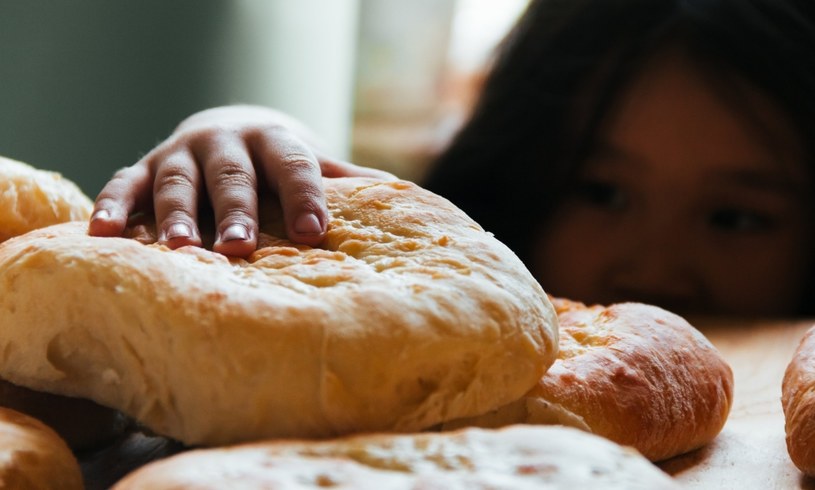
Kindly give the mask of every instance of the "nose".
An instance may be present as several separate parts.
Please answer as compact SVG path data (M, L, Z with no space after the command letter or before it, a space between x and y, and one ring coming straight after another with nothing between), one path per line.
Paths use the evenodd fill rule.
M692 245L692 237L685 235L669 222L664 221L655 226L638 226L636 230L631 232L629 240L620 249L617 264L612 268L608 280L609 290L612 302L633 301L656 305L674 312L686 312L701 309L702 288L696 276L694 266L695 258Z

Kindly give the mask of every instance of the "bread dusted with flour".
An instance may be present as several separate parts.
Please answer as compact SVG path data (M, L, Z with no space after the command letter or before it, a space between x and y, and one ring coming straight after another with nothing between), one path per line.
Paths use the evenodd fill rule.
M632 303L617 304L609 306L590 306L562 299L554 299L560 325L560 350L557 361L524 397L497 410L478 417L446 424L449 429L469 425L493 427L516 423L548 424L553 423L578 427L636 449L652 461L660 461L703 446L715 438L725 424L732 403L733 379L731 368L705 337L680 317L654 306Z
M247 260L232 260L200 248L170 249L125 238L88 237L85 222L47 227L3 243L0 252L0 377L33 389L86 398L127 413L156 432L192 444L214 445L272 437L324 437L363 431L416 431L453 419L481 414L518 398L537 382L557 356L557 321L553 307L533 277L513 253L446 200L409 183L349 178L324 180L331 220L322 248L299 247L281 238L261 236L259 249Z
M113 490L194 488L200 490L231 488L272 488L280 490L303 490L325 488L365 490L384 489L507 490L542 489L667 490L680 488L675 482L637 453L594 435L564 427L517 426L498 430L468 429L452 433L409 435L365 435L324 442L269 442L218 449L193 451L151 464L131 474L117 485Z

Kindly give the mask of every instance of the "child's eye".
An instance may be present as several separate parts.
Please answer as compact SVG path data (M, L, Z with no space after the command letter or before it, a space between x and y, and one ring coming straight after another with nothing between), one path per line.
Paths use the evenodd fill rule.
M621 188L611 183L597 180L584 180L576 185L576 197L589 204L594 206L612 209L616 210L624 207L627 201L626 196Z
M713 211L709 217L709 224L719 230L729 232L750 232L767 230L774 225L774 220L770 217L753 211L734 208L724 208Z

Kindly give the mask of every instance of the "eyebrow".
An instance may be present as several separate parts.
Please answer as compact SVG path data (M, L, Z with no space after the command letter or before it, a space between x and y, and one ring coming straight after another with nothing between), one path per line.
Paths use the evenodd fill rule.
M774 171L736 170L737 171L727 171L717 172L716 176L717 180L732 182L740 186L756 190L786 195L807 195L807 183L802 179L796 179L778 172Z
M628 163L632 163L638 165L644 165L645 163L641 157L605 140L597 140L586 153L586 160L597 158L607 159L611 163L618 161L624 161Z
M775 164L759 161L746 161L733 167L743 167L736 170L725 169L714 173L714 178L718 181L732 182L741 187L778 194L800 196L807 196L809 188L804 176L799 179L780 173L776 169L780 164ZM598 140L587 154L588 158L597 157L608 158L610 164L616 160L620 160L637 165L642 164L641 158L637 155L606 140Z

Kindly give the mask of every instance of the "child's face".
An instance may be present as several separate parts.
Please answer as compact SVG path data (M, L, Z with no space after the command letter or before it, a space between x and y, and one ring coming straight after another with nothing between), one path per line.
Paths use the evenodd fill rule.
M790 124L772 103L753 90L735 92L746 98L739 106L723 99L680 54L672 54L653 61L623 94L600 137L598 149L583 165L575 191L568 196L548 226L540 232L533 269L547 293L588 302L609 303L630 300L649 302L683 314L790 315L800 308L802 291L815 263L813 200L803 146Z

